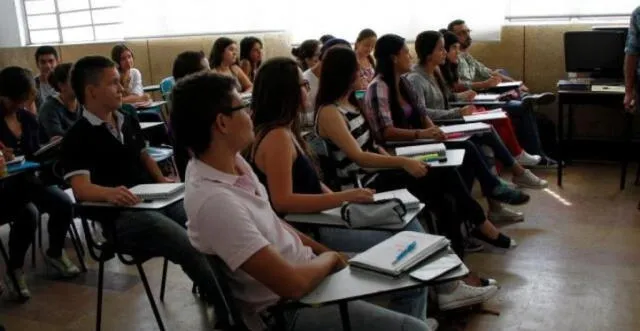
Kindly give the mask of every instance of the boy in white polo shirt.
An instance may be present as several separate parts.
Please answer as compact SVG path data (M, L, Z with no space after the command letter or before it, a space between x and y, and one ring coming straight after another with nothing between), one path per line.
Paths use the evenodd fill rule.
M277 217L270 206L268 195L249 165L239 154L254 141L253 127L247 105L243 103L230 78L210 73L199 73L179 81L172 94L172 127L178 143L190 149L196 157L187 166L185 206L189 218L188 233L192 244L203 253L216 255L224 261L232 292L240 307L245 321L250 330L263 330L267 327L261 318L263 312L282 298L300 298L312 290L328 275L345 267L346 263L342 255L327 248L295 230ZM373 331L380 330L434 331L424 320L391 311L368 303L357 301L349 304L353 330ZM336 305L324 308L302 309L288 322L293 325L293 330L318 330L339 329L342 323Z

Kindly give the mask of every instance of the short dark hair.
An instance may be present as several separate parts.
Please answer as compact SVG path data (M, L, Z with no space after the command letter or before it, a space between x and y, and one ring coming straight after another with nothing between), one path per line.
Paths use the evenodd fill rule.
M450 22L447 27L447 30L453 32L455 26L466 24L467 23L463 20L461 19L457 19Z
M77 61L73 66L71 72L71 79L70 79L72 88L78 100L81 104L85 104L85 87L90 84L95 85L99 84L104 69L115 68L116 64L108 58L101 56L86 56Z
M39 57L45 55L54 55L57 61L59 57L57 50L52 46L44 45L46 46L41 46L36 49L35 55L35 59L36 63L39 61Z
M0 96L5 97L15 102L19 102L26 101L34 97L36 92L35 87L35 83L31 71L27 69L15 66L11 66L5 68L0 71Z
M60 92L59 83L63 83L68 81L70 72L72 67L72 63L63 63L56 66L52 73L48 78L48 83L58 92Z
M201 72L185 77L178 81L172 93L171 106L172 111L170 124L177 146L184 146L192 152L197 157L201 156L208 148L212 139L211 128L219 114L229 114L232 102L232 96L231 92L235 87L235 81L230 77L210 72Z
M319 41L323 44L330 40L335 38L336 37L330 34L324 34L326 35L322 35L319 39Z
M209 57L210 66L212 69L218 67L222 62L225 50L228 46L236 43L234 40L226 37L219 37L214 43L211 50Z
M120 66L120 63L121 57L124 52L129 51L133 58L134 54L133 51L126 45L122 43L121 44L117 44L112 48L111 53L111 60L115 63L119 70Z
M302 42L298 47L294 47L291 52L293 56L295 56L302 70L307 70L308 68L307 63L306 65L305 59L314 57L316 53L321 46L321 44L318 40L310 39Z
M179 54L175 59L173 64L172 75L176 81L186 76L209 68L203 68L202 61L205 57L204 52L200 51L186 51Z
M351 44L346 40L338 38L333 38L322 45L322 46L319 59L322 60L329 49L340 45L348 47L346 48L351 48Z

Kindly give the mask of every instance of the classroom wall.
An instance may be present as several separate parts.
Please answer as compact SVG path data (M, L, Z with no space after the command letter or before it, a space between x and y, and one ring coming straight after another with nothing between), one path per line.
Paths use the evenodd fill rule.
M494 68L505 68L515 78L524 80L528 87L534 92L555 91L557 80L565 77L564 66L563 35L565 31L592 29L589 25L547 25L543 26L503 26L500 42L475 42L471 49L472 54L488 66ZM178 53L185 50L202 50L207 54L218 35L205 35L201 36L151 39L143 40L128 40L127 44L132 48L135 54L136 67L140 69L145 84L157 84L165 77L170 75L173 60ZM576 137L617 137L622 129L622 118L619 110L597 107L580 107L576 112L576 124L575 133ZM74 61L86 54L101 54L109 56L111 47L116 43L94 43L78 45L58 45L62 61ZM20 47L18 48L0 48L0 67L11 65L24 66L36 71L33 55L34 47ZM277 56L290 56L290 36L285 33L269 33L256 35L264 41L266 58ZM557 116L557 107L554 103L539 110L556 122ZM227 35L239 41L244 35ZM414 55L413 45L408 45Z

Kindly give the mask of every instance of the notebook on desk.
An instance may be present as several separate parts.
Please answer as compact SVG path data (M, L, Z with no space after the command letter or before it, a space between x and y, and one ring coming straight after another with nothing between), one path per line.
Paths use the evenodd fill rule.
M471 115L463 116L464 121L469 123L474 122L479 122L491 120L502 119L507 118L506 113L501 109L494 109L492 110L475 112Z
M451 249L442 249L426 259L417 267L408 274L413 278L425 282L433 280L462 265L462 262L458 256L452 253Z
M437 252L442 250L449 246L449 240L442 236L438 236L424 233L409 231L402 231L352 258L348 263L352 266L393 276L398 276L420 263ZM409 245L414 245L414 248L400 259L398 258Z
M491 125L480 122L476 122L474 123L469 123L453 125L445 126L441 126L440 129L446 134L462 133L469 134L483 133L491 130Z
M482 93L477 95L476 95L473 100L474 102L481 101L497 101L501 96L501 94L491 93Z
M147 200L160 200L169 199L178 194L184 191L184 183L164 183L160 184L143 184L132 187L130 191L141 199L146 201Z
M437 143L435 144L424 144L411 146L399 147L395 149L395 154L398 156L403 156L417 159L423 161L446 161L447 157L446 150L446 146L442 143Z

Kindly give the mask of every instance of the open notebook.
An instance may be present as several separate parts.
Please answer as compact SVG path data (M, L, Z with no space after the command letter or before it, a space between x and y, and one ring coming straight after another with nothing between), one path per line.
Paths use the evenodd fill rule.
M138 197L143 200L158 200L169 199L178 194L184 191L184 183L165 183L161 184L143 184L135 186L130 189L131 192Z
M399 147L395 149L395 154L398 156L404 156L414 158L423 161L428 161L441 160L443 161L447 159L446 146L442 143L438 143L436 144L427 144L417 145L411 146Z
M410 231L402 231L389 238L356 256L348 261L352 266L374 271L393 276L398 276L410 269L437 252L446 248L449 244L449 240L442 236ZM415 241L415 248L398 261L394 263L401 252Z

